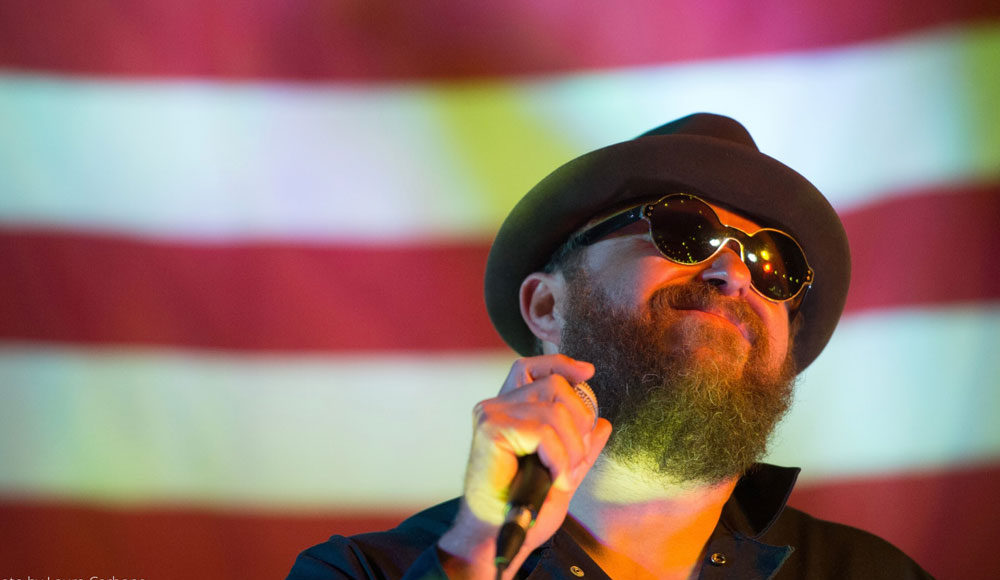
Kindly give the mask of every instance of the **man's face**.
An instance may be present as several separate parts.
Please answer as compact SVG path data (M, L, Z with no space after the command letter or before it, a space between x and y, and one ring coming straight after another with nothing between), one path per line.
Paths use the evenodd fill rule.
M595 288L603 292L613 304L640 312L647 308L654 293L663 288L688 284L711 285L722 300L719 305L729 304L751 310L763 327L755 329L762 335L754 336L745 321L732 320L731 312L693 308L679 312L681 325L701 326L706 325L740 333L747 349L761 342L768 350L765 364L775 369L783 365L789 346L789 315L785 305L768 300L751 289L749 271L739 258L738 248L727 247L709 261L692 266L674 264L660 254L650 239L645 220L619 231L587 248L582 265ZM710 203L724 223L752 234L761 228L757 223ZM700 354L712 356L714 352L710 349Z
M705 263L691 266L677 265L660 256L643 228L629 228L585 248L579 262L564 271L567 289L559 351L594 364L597 372L590 382L600 401L601 412L616 428L606 451L613 458L684 481L716 482L741 473L764 453L769 435L789 405L794 372L788 333L789 326L786 306L764 299L749 287L749 273L736 252L728 248ZM752 233L760 227L729 212L716 208L724 222Z

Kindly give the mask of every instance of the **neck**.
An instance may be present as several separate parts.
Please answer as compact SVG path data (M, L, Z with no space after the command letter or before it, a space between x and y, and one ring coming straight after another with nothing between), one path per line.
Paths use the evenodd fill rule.
M612 577L645 578L697 578L704 548L737 481L737 477L715 484L683 482L636 467L624 465L602 454L576 492L571 503L567 529L594 560Z

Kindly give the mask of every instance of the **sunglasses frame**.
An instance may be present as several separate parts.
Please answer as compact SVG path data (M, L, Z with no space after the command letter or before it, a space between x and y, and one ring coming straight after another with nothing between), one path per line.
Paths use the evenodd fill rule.
M798 289L790 296L782 299L769 297L759 290L751 275L751 287L759 296L776 303L785 303L803 297L813 283L814 273L801 246L795 238L786 232L773 228L761 228L752 234L724 223L713 207L706 201L694 195L679 192L665 195L653 202L640 204L605 219L575 236L570 243L571 247L589 246L610 234L642 219L646 220L650 236L659 253L670 262L680 265L696 265L709 261L728 245L727 242L734 241L739 245L741 261L750 268L746 258L745 243L760 232L777 232L792 241L799 250L806 267L804 279ZM725 237L713 253L699 261L688 263L675 260L666 255L656 242L654 227L650 214L656 206L673 197L684 198L699 202L706 206L722 229L719 233Z

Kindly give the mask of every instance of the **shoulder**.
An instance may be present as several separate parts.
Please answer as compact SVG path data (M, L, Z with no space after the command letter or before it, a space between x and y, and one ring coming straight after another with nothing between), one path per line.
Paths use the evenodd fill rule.
M918 579L932 578L918 564L891 543L869 532L846 525L820 519L791 507L786 507L774 523L760 539L770 544L794 546L794 550L776 578L879 578Z
M336 535L325 542L309 548L299 555L288 578L296 580L314 580L336 578L399 578L430 548L434 547L439 537L448 529L458 510L458 500L451 500L415 514L391 530L356 535L348 537Z

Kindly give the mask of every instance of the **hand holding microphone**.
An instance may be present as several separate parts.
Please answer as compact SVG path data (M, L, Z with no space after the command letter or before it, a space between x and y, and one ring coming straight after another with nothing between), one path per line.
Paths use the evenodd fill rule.
M509 512L525 533L523 549L504 556L503 564L518 567L528 553L549 538L564 521L571 497L603 448L611 432L611 425L604 419L596 419L596 403L586 387L573 387L593 376L593 366L561 355L543 355L518 360L512 368L499 395L476 405L474 431L461 510L455 524L437 543L448 561L443 561L450 577L492 577L498 531ZM529 490L532 497L518 496L521 492L513 488ZM507 509L512 496L514 505Z
M503 572L518 553L526 537L527 531L534 523L552 485L552 475L536 453L518 457L518 468L510 487L506 518L498 534L496 552L494 562L499 574ZM597 426L598 410L596 397L586 381L571 385L575 393L587 406L593 416L593 427Z

